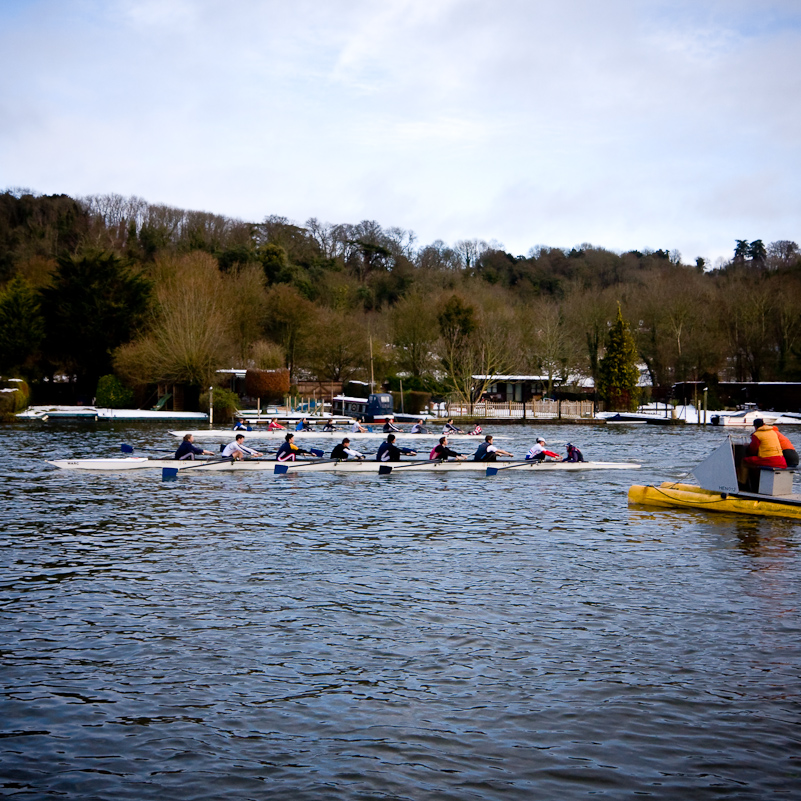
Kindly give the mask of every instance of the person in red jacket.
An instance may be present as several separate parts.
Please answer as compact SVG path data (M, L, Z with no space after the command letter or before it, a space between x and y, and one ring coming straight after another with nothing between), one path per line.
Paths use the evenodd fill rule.
M763 419L759 418L754 421L754 430L747 451L748 455L743 458L743 464L749 467L771 467L780 469L788 467L782 451L782 446L776 429L765 424Z

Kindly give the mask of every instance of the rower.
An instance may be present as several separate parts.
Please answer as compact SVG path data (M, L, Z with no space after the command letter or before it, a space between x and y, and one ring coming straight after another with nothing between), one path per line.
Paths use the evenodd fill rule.
M545 448L546 444L545 440L542 438L537 438L535 445L530 448L526 455L525 459L541 462L547 457L562 461L560 455Z
M273 418L268 426L268 431L279 430L284 430L286 427L277 422L277 418Z
M383 433L398 432L403 431L390 420L386 420L383 426Z
M427 429L423 425L423 420L421 419L412 426L409 433L414 434L422 434L429 433Z
M467 460L466 456L458 453L448 447L447 436L442 436L439 440L438 444L432 449L429 455L429 460L446 460L450 458L458 460Z
M405 447L399 447L394 444L396 439L395 435L390 432L387 437L386 441L381 443L376 453L376 461L384 462L389 461L396 462L401 460L401 454L408 455L416 455L416 451L410 449Z
M449 418L444 425L442 431L442 435L461 434L465 433L462 430L455 426L453 422L453 418Z
M285 440L279 448L276 454L276 461L294 461L297 455L306 454L310 454L311 452L301 448L294 444L294 433L289 432L285 436Z
M362 425L363 419L359 418L358 420L354 419L351 429L352 433L367 433L369 430Z
M196 455L214 455L212 451L205 450L193 444L194 437L190 432L184 435L183 440L176 451L174 457L177 460L194 460Z
M332 432L337 431L331 419L328 419L325 423L322 429L323 432Z
M251 431L252 429L246 422L245 418L240 417L235 424L233 430Z
M312 430L311 426L305 416L296 426L295 431L310 431Z
M237 434L234 441L225 446L221 454L222 458L232 458L236 460L243 460L246 455L254 457L258 457L263 455L262 453L254 450L244 445L244 434Z
M332 450L330 458L340 460L346 460L349 458L354 458L358 460L364 460L364 454L350 447L350 442L349 438L344 438L341 443L336 445Z
M486 435L484 441L478 447L473 458L474 461L496 461L498 455L513 456L511 452L506 451L499 448L493 444L493 435Z

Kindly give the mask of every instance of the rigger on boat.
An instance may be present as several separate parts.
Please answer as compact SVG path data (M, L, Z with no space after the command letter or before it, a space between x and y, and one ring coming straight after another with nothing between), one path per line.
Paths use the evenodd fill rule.
M676 482L664 482L658 486L632 485L628 492L628 503L665 508L686 508L720 512L801 519L801 495L792 493L794 469L764 467L752 470L752 477L756 482L755 487L745 489L739 484L735 462L735 448L740 448L728 437L709 457L692 470L700 486Z

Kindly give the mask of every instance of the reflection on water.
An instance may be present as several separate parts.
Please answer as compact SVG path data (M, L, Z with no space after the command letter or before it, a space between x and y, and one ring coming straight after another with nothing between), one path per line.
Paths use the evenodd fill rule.
M547 430L547 439L577 442L589 459L638 460L644 467L635 473L452 475L348 475L195 474L164 484L156 474L92 475L52 470L42 458L119 453L120 441L151 448L171 443L157 426L41 425L0 429L0 508L2 512L0 768L4 793L25 798L469 798L676 797L790 798L798 784L799 664L799 527L790 521L626 507L628 484L677 479L723 436L716 430L560 426ZM522 454L539 431L514 427L510 450ZM34 452L34 460L16 458L20 440Z

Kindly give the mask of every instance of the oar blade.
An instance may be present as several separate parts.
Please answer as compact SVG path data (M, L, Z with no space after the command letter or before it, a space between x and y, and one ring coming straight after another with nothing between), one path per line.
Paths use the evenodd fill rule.
M274 468L274 474L277 475L286 474L288 471L288 466L284 464L276 464Z
M494 476L498 474L499 468L490 466L488 466L486 470L486 476Z
M324 455L324 451L320 449L312 448L310 448L310 453L314 456L318 458L323 457Z
M134 448L131 446L127 444L121 444L120 449L123 453L132 454L134 453Z
M176 481L178 473L178 468L174 468L164 467L162 470L162 481Z
M381 464L379 467L379 475L388 475L392 472L393 468L391 465L385 464Z

